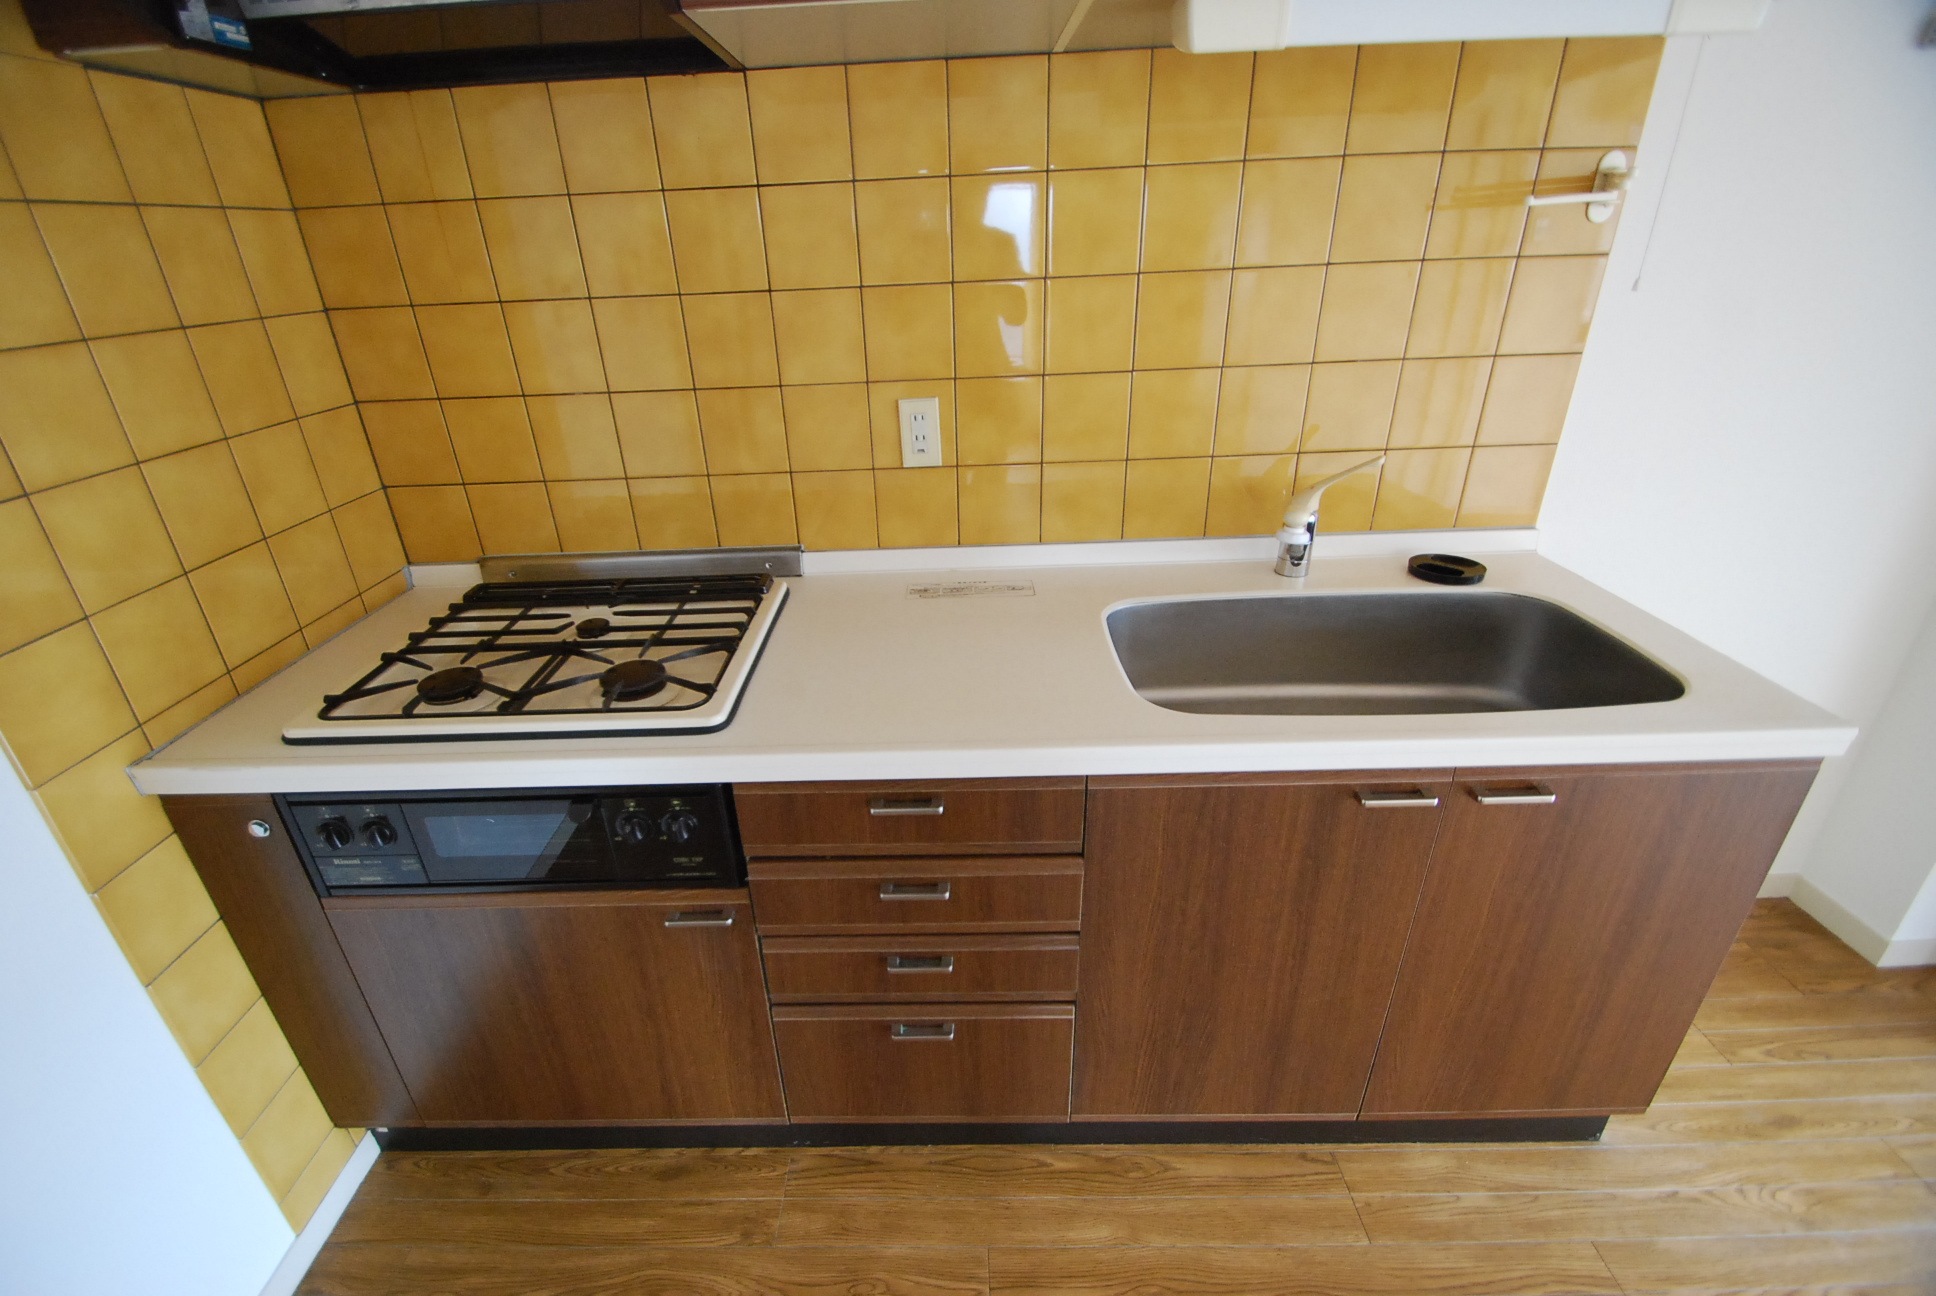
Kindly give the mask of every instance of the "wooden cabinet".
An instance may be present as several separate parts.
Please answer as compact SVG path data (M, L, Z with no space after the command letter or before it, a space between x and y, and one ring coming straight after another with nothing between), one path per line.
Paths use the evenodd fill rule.
M1000 934L896 935L844 937L766 937L762 942L769 994L774 1003L941 1001L963 999L1072 1001L1077 988L1078 937L1071 935Z
M1076 930L1080 920L1082 865L1080 857L969 857L953 858L752 861L749 880L763 935L815 935L939 931L976 932Z
M1602 1113L1644 1108L1654 1095L1813 778L1815 763L1461 772L1447 803L1364 1106L1366 1117Z
M745 892L685 891L518 893L340 898L324 901L329 919L424 1121L476 1123L781 1120L784 1114L756 947Z
M1082 850L1084 778L1064 778L1032 780L937 780L917 782L765 784L736 784L735 797L742 840L750 858L862 855L1073 854Z
M1135 777L1091 779L1074 1099L1075 1117L1353 1117L1358 1110L1438 821L1432 799L1450 792L1444 771L1419 773Z

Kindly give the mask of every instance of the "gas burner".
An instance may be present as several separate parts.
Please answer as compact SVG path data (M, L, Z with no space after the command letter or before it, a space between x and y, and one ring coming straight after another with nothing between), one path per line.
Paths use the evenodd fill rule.
M415 685L417 696L425 703L432 706L446 706L472 699L483 691L485 680L482 670L471 666L457 666L436 671L419 679Z
M589 617L578 622L575 627L578 637L582 639L594 639L602 637L610 633L613 628L609 619L602 617Z
M599 676L600 687L607 697L614 702L636 701L657 693L667 685L668 671L659 661L647 658L618 662Z

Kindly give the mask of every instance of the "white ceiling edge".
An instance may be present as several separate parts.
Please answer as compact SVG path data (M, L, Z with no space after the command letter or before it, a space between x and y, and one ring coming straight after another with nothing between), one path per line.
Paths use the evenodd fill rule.
M1505 39L1745 32L1760 27L1771 0L1174 0L1173 33L1177 48L1197 53L1267 50L1292 46L1345 45Z

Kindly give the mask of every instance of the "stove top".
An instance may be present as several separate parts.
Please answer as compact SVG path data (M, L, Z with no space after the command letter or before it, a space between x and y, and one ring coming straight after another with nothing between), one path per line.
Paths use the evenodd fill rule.
M788 591L785 582L764 573L495 581L479 584L359 677L283 728L283 741L289 744L591 736L713 732L729 724L743 688Z

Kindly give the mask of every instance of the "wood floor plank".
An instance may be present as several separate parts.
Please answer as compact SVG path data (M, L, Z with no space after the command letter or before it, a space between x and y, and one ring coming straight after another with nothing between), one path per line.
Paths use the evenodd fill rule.
M780 1245L1046 1246L1059 1247L1151 1246L1270 1246L1363 1243L1367 1240L1350 1196L1148 1198L987 1198L966 1200L794 1198L787 1202L780 1219Z
M1765 962L1804 994L1830 994L1877 986L1913 987L1936 982L1936 973L1928 968L1904 969L1879 969L1868 963L1789 900L1759 902L1742 927L1740 938Z
M785 1149L630 1149L557 1152L383 1153L364 1182L358 1197L454 1199L681 1199L778 1197L783 1190L788 1160Z
M1674 1058L1670 1064L1670 1069L1724 1065L1730 1061L1697 1029L1690 1029L1684 1038Z
M1737 940L1731 948L1707 993L1707 999L1773 996L1799 996L1800 991L1771 965L1747 942Z
M795 1152L786 1196L943 1198L1020 1197L1244 1196L1335 1195L1347 1191L1331 1152L1273 1148L1256 1149L1140 1147L984 1147L819 1149Z
M1461 1149L1426 1147L1346 1150L1338 1154L1339 1165L1353 1194L1544 1192L1581 1189L1650 1189L1849 1182L1913 1177L1888 1143L1876 1139L1790 1142L1684 1144L1672 1146L1613 1146Z
M1915 1172L1926 1179L1936 1179L1936 1134L1919 1135L1889 1138L1886 1142Z
M1669 1105L1657 1105L1640 1114L1613 1117L1602 1136L1602 1146L1749 1141L1866 1138L1936 1133L1936 1093L1889 1097Z
M1707 1000L1696 1014L1695 1027L1705 1033L1750 1029L1784 1029L1842 1027L1860 1024L1936 1023L1936 993L1868 989L1833 995L1800 995L1789 998Z
M1718 1031L1704 1037L1724 1063L1741 1063L1861 1060L1936 1056L1936 1020L1898 1025L1854 1025L1806 1029L1750 1030Z
M685 1249L527 1248L509 1252L487 1247L328 1246L299 1290L299 1296L667 1296L845 1296L970 1296L987 1291L986 1253L979 1249L871 1249L807 1248Z
M989 1253L991 1291L1002 1296L1314 1296L1612 1296L1621 1289L1591 1245L1575 1244L1258 1248L993 1248Z
M598 1246L736 1246L771 1245L775 1240L781 1204L779 1199L723 1199L688 1201L655 1199L611 1200L359 1200L353 1202L332 1234L332 1242L407 1245Z
M1775 1101L1819 1097L1914 1095L1936 1093L1936 1059L1904 1059L1894 1060L1779 1064L1691 1069L1668 1073L1656 1095L1654 1105L1701 1102Z
M1936 1229L1936 1194L1921 1179L1847 1184L1595 1192L1354 1195L1361 1218L1372 1243L1596 1240L1609 1238L1752 1235L1879 1229Z
M1730 1292L1757 1285L1787 1290L1814 1285L1902 1284L1927 1293L1936 1286L1936 1233L1872 1232L1745 1238L1662 1239L1600 1242L1597 1249L1628 1293Z

